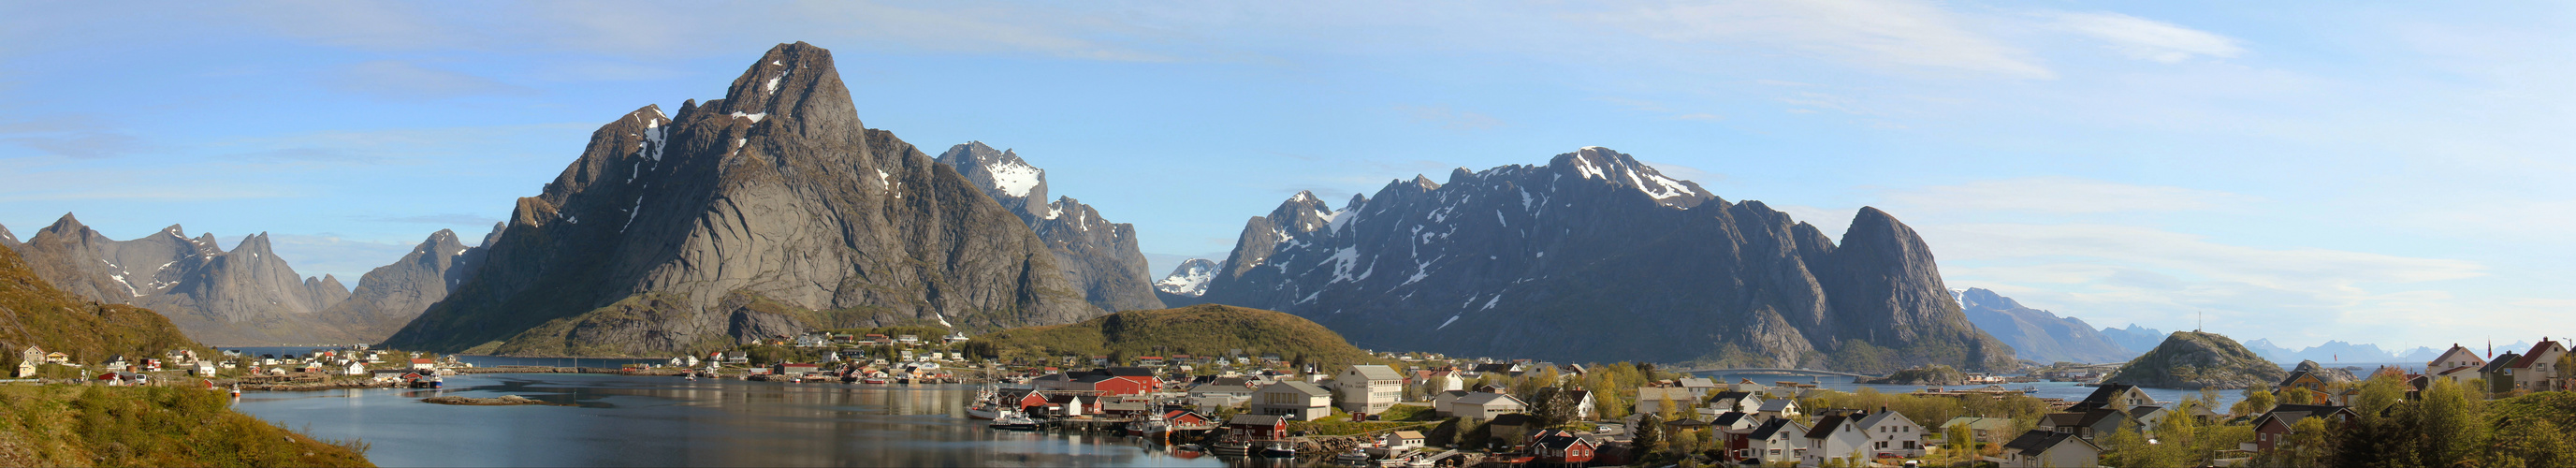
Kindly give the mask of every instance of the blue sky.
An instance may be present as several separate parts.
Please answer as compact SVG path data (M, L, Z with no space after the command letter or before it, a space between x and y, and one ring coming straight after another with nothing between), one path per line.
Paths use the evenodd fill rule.
M443 227L476 238L577 156L590 130L638 106L712 98L769 45L800 40L833 49L865 122L933 150L973 139L1012 149L1048 171L1052 193L1076 197L1139 229L1147 253L1189 255L1227 251L1244 221L1304 189L1338 200L1411 175L1534 163L1591 144L1627 152L1733 200L1760 200L1837 233L1861 205L1887 209L1927 236L1952 287L1982 287L2100 325L2190 329L2194 311L2208 312L2210 330L2298 347L2335 339L2399 347L2576 334L2575 256L2576 103L2576 7L2562 2L2454 4L2323 2L1943 2L1838 0L1704 3L1544 2L1310 2L1216 5L1110 2L1004 3L295 2L132 6L10 1L0 11L0 222L24 238L68 211L114 238L135 238L175 223L231 241L265 230L302 272L354 279Z

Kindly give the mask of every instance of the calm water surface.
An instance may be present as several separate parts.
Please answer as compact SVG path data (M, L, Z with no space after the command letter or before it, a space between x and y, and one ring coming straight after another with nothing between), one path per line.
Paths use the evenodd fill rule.
M374 389L313 392L245 392L236 409L322 438L361 439L373 446L366 456L381 466L1157 466L1192 467L1225 466L1213 456L1185 458L1129 438L994 431L964 416L962 408L973 393L970 387L801 384L581 374L489 374L447 377L445 390ZM575 406L458 406L421 403L419 399L439 395L482 397L516 395Z

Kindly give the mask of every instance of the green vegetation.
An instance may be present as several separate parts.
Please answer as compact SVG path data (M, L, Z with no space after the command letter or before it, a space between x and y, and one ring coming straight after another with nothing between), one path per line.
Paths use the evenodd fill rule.
M2234 340L2214 333L2184 331L2173 333L2155 349L2130 361L2109 378L2107 382L2164 388L2248 388L2270 386L2287 377L2287 371L2255 354Z
M1966 373L1946 365L1935 364L1930 366L1910 368L1898 371L1884 378L1872 382L1899 385L1955 385L1966 382Z
M2329 424L2314 418L2299 421L2286 447L2253 459L2257 466L2461 466L2534 467L2576 465L2576 435L2566 429L2576 427L2576 392L2539 392L2496 400L2482 400L2475 382L2465 385L2438 379L2414 401L2403 400L2404 382L2383 372L2360 384L2363 395L2353 408L2360 416L2353 424Z
M1330 416L1311 421L1288 421L1290 431L1299 431L1311 435L1342 436L1405 429L1423 430L1431 428L1438 424L1437 418L1413 421L1351 421L1348 414L1335 408ZM1416 416L1428 416L1430 412L1426 411Z
M0 431L0 465L13 466L372 466L362 455L366 445L352 441L321 441L230 410L222 393L177 387L0 386Z
M1316 364L1319 369L1340 369L1351 364L1369 364L1378 361L1330 330L1308 320L1280 312L1219 305L1201 305L1175 309L1124 311L1071 324L1016 328L974 338L963 347L969 357L1017 360L1042 360L1054 356L1149 355L1224 355L1236 349L1248 355L1274 354Z
M136 360L170 350L195 350L202 355L212 355L214 351L189 339L165 317L150 310L119 304L100 304L57 289L38 277L15 251L0 247L0 323L8 324L0 327L0 376L15 372L21 351L30 346L41 346L45 351L67 353L77 363L99 362L120 354Z

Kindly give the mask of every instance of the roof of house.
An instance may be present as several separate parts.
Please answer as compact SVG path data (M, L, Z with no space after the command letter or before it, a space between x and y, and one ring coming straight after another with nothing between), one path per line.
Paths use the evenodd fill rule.
M2264 419L2280 419L2286 427L2302 419L2314 417L2321 417L2339 412L2350 413L2350 408L2342 406L2320 405L2283 404L2276 406L2271 410L2256 418L2253 425L2258 428L2262 427Z
M2277 386L2289 386L2294 384L2303 378L2311 379L2323 384L2323 379L2313 375L2310 371L2300 370L2295 370L2288 374Z
M1860 427L1869 428L1878 427L1883 424L1891 423L1893 421L1901 421L1907 424L1914 424L1910 419L1905 417L1899 413L1894 411L1884 411L1884 410L1864 416L1859 423Z
M1784 430L1789 430L1797 432L1805 432L1800 428L1791 428L1794 422L1786 418L1775 418L1767 421L1753 430L1749 435L1755 439L1767 439Z
M1422 439L1426 437L1423 434L1417 431L1405 430L1392 432L1397 439Z
M2128 384L2103 384L2081 401L2085 403L2109 403L2112 399L2136 387Z
M1711 422L1712 425L1721 426L1734 426L1745 418L1751 416L1747 413L1736 411L1729 411L1716 416Z
M1382 365L1354 365L1349 369L1361 377L1370 380L1402 380L1403 376L1388 366Z
M1577 444L1594 445L1594 443L1575 433L1559 429L1547 429L1533 435L1532 445L1548 448L1554 450L1566 450Z
M1678 382L1681 387L1690 388L1711 388L1719 386L1713 379L1702 378L1681 378Z
M1659 401L1665 398L1673 399L1678 403L1687 403L1695 399L1695 395L1689 388L1667 387L1643 387L1638 389L1639 393L1638 402Z
M2486 365L2480 368L2480 372L2485 373L2494 373L2510 367L2513 362L2519 360L2520 354L2508 352L2507 353L2490 362Z
M2165 409L2160 406L2140 406L2132 408L2126 415L2133 419L2143 418Z
M2009 442L2004 447L2009 450L2016 450L2025 455L2034 456L2043 454L2048 450L2070 440L2090 446L2098 451L2099 447L2073 434L2034 430L2025 433Z
M1794 400L1782 398L1784 399L1773 399L1765 401L1759 409L1759 411L1769 412L1782 411L1786 411L1795 405Z
M2464 355L2468 358L2477 362L2485 362L2475 352L2457 344L2452 348L2447 350L2437 357L2432 361L2437 363L2447 360L2454 355Z
M1257 392L1264 393L1277 393L1272 389L1287 389L1284 391L1291 391L1303 393L1309 396L1329 396L1330 392L1324 388L1305 382L1293 380L1263 387Z
M2117 415L2123 417L2127 416L2117 411L2104 408L2095 408L2075 412L2061 413L2055 413L2043 415L2041 420L2045 425L2057 427L2089 427L2097 425L2105 419Z
M1225 385L1210 384L1194 387L1189 390L1190 393L1214 393L1237 394L1249 394L1255 392L1252 388L1240 385Z
M1664 423L1668 427L1694 427L1709 426L1710 423L1688 418L1683 418Z
M1494 426L1524 426L1536 422L1534 418L1526 414L1520 413L1510 413L1497 416L1488 423Z
M1564 392L1571 401L1581 402L1591 398L1591 393L1587 390L1568 390Z
M1816 425L1808 430L1805 436L1811 439L1820 439L1829 437L1844 424L1850 423L1854 420L1846 416L1837 414L1821 418Z
M1092 372L1096 374L1101 374L1118 377L1154 377L1155 375L1152 368L1146 367L1111 367L1103 369L1098 369Z
M1759 401L1760 397L1753 392L1745 391L1723 391L1714 393L1708 401L1714 402L1718 402L1730 400L1740 400L1749 397Z
M1243 425L1274 426L1284 424L1284 417L1276 415L1242 414L1238 414L1226 420L1228 425Z
M2515 362L2509 368L2528 368L2533 366L2544 353L2554 351L2563 352L2567 349L2556 340L2544 340L2534 344L2532 348L2513 361Z
M1526 405L1516 398L1501 393L1472 393L1458 398L1454 401L1461 404L1485 405L1508 401L1511 405L1520 406Z

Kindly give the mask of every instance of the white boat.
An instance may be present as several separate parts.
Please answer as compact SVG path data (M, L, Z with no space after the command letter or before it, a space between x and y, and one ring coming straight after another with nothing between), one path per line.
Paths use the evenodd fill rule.
M1037 421L1022 415L1016 411L1004 410L987 426L993 429L1004 430L1011 430L1028 431L1037 429Z
M998 408L987 403L979 403L965 409L966 414L972 419L987 420L992 420L997 418L1001 412Z

